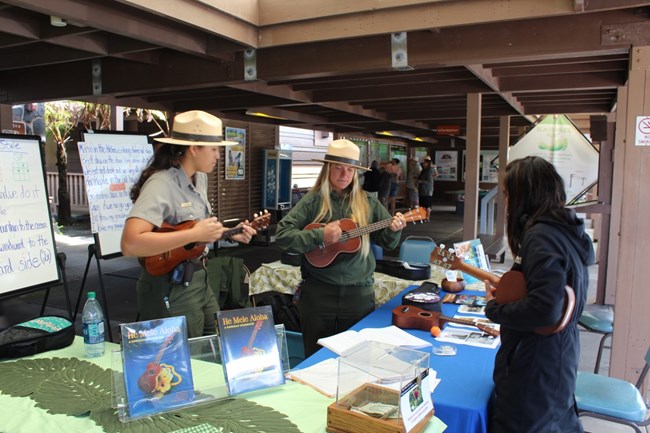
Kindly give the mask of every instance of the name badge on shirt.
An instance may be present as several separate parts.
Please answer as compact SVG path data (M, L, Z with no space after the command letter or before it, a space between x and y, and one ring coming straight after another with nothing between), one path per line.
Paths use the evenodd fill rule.
M180 206L183 208L191 207L192 206L192 202L185 202L180 204Z

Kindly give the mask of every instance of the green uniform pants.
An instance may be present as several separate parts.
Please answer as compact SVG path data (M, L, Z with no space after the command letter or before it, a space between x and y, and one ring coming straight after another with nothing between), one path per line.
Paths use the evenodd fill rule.
M196 269L189 285L175 284L170 283L169 274L158 277L153 277L143 270L136 285L138 309L141 321L176 316L185 316L186 318L189 338L215 334L215 323L214 314L220 309L215 296L208 282L206 269Z
M324 283L313 278L308 278L301 285L299 305L301 324L301 329L303 336L305 355L309 356L322 347L316 343L318 339L336 334L345 331L375 309L374 294L374 286L335 286Z

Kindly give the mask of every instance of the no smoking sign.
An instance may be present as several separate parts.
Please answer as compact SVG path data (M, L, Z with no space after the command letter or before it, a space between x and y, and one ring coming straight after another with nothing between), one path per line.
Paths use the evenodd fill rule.
M637 116L636 119L636 123L635 146L650 146L650 117L646 116Z

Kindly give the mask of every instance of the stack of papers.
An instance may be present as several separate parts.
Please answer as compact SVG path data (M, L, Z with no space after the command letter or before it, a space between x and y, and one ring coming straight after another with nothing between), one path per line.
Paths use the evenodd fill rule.
M383 328L366 328L359 331L350 330L328 337L319 339L317 343L325 347L339 355L341 355L351 348L360 343L368 341L375 341L395 346L413 349L417 349L432 346L430 342L420 339L393 325Z

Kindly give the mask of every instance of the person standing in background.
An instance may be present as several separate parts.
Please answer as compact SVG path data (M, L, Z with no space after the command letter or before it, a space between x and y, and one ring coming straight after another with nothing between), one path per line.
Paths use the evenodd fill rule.
M418 180L419 206L426 210L426 217L425 222L430 222L430 217L432 202L432 198L434 187L434 179L438 176L437 171L432 164L431 158L429 156L425 156L422 165L422 170L419 175Z
M524 278L526 295L516 302L497 304L494 298L503 287L494 288L486 280L486 300L485 315L492 321L501 325L501 344L495 359L493 377L495 385L495 395L489 429L493 433L583 433L583 428L577 416L574 396L580 351L579 331L577 323L586 301L589 281L588 266L594 263L594 253L591 240L585 232L583 221L576 217L575 211L566 207L566 196L563 181L552 164L540 157L531 156L512 161L507 165L502 187L505 193L505 205L508 244L515 258L511 271L521 272ZM575 292L575 306L565 327L552 333L541 334L535 331L542 327L556 328L564 314L564 304L566 285Z
M378 162L374 159L371 163L370 170L365 172L363 175L364 179L363 188L370 197L378 198L378 193L380 185L381 175L379 168Z
M396 198L398 193L399 187L399 181L403 179L403 174L400 166L400 162L398 158L393 158L389 163L386 168L391 177L390 190L388 197L388 209L390 214L392 215L395 213L396 205Z
M362 236L358 250L340 253L334 257L332 262L323 266L316 266L306 259L302 261L299 306L305 353L308 357L319 349L318 339L345 331L375 309L373 272L376 266L375 258L370 248L370 240L382 247L392 250L398 245L401 231L407 222L400 212L391 218L386 209L363 191L358 179L357 170L369 170L359 165L360 149L352 142L344 138L330 142L325 157L321 160L324 164L313 188L277 225L276 244L282 249L288 252L303 254L328 245L340 242L344 233L341 226L341 219L351 219L359 229L380 221L387 221L391 225ZM321 226L305 230L312 222Z
M378 197L381 204L388 210L388 198L390 193L391 183L391 176L387 169L388 163L382 162L379 166L379 171L380 175L379 178L379 182Z
M130 195L134 204L126 220L121 240L121 250L124 256L150 257L168 253L192 243L213 243L221 238L226 228L213 216L211 206L207 196L207 174L214 170L220 155L219 147L238 144L233 142L224 141L221 119L202 111L189 111L175 116L170 138L156 138L162 144L157 148L152 159L132 188ZM153 276L144 268L136 284L139 320L148 320L183 315L187 318L188 337L215 334L215 323L214 314L220 309L216 297L208 282L206 249L200 258L180 262L177 266L178 272L171 271L160 276ZM243 231L231 238L236 241L248 243L256 232L246 221L239 225ZM194 225L185 229L165 231L156 231L165 223L174 226L187 221L195 221ZM180 279L173 276L180 273Z
M414 208L419 205L419 192L418 183L419 175L421 171L421 167L415 154L408 159L407 176L407 181L406 185L408 194L409 204L410 208Z

